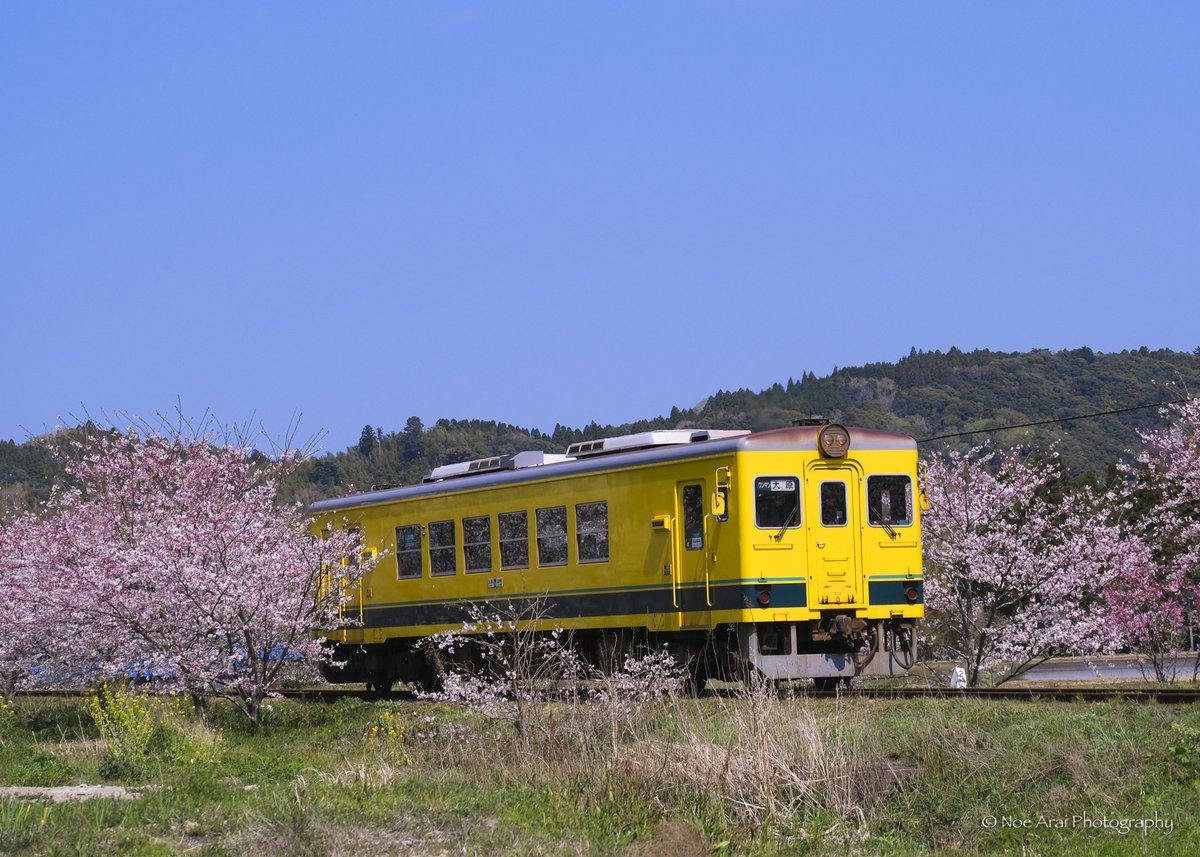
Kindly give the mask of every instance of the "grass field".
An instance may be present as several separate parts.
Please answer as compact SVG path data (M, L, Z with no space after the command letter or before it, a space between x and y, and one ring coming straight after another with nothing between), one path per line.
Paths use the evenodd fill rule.
M82 783L122 784L139 797L58 803L25 797L0 799L0 852L25 854L370 855L589 855L962 854L1193 854L1200 839L1200 711L1176 706L1001 704L961 700L812 700L762 691L694 700L670 697L645 703L540 704L515 719L497 719L431 702L274 703L264 730L254 733L219 703L201 720L187 705L120 696L103 708L104 732L84 701L20 698L0 711L0 785L42 787Z

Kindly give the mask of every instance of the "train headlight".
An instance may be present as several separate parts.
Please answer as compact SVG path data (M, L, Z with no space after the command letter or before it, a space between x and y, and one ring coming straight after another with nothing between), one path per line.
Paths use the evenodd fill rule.
M818 445L822 454L834 458L845 457L850 445L850 436L848 430L843 426L836 424L829 424L821 431L818 437Z
M911 602L915 602L919 595L917 588L910 586L905 591L905 595L907 600Z
M758 599L759 603L764 607L768 606L771 598L769 590L765 590L759 591Z

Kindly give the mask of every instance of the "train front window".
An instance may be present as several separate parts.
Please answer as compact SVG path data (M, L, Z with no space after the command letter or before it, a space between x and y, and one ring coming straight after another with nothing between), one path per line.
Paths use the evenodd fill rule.
M498 516L501 560L501 569L525 569L529 566L528 515L524 510L518 512L502 513Z
M822 482L820 486L821 522L825 527L846 526L848 509L846 486L845 482Z
M420 577L422 573L422 554L421 529L419 525L409 525L396 528L396 550L398 573L398 578L409 578Z
M566 565L567 559L566 506L536 509L536 523L539 566L551 566Z
M429 523L428 527L431 565L431 574L436 575L452 575L456 573L457 557L454 520Z
M901 526L910 526L913 522L912 481L908 475L888 475L886 476L869 476L867 482L868 508L868 520L871 525L884 527Z
M600 562L607 561L609 557L607 501L577 504L576 509L577 537L580 562Z
M486 572L492 570L491 536L490 517L485 516L463 518L463 536L466 572Z
M800 493L799 480L795 477L769 476L755 478L755 507L756 523L759 528L780 530L800 526Z

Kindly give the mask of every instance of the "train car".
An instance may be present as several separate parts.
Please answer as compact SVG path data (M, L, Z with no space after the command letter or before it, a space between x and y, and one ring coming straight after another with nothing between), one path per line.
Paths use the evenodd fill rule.
M345 607L355 626L330 632L339 666L327 670L327 679L386 689L399 680L435 686L442 666L418 643L432 634L462 627L472 605L528 618L535 630L566 629L581 653L596 663L646 647L667 646L700 687L708 677L733 678L755 672L773 679L812 679L823 688L859 675L902 675L913 663L916 623L924 615L916 445L908 436L814 421L762 432L665 430L573 444L565 455L525 452L436 468L420 485L371 491L311 505L313 532L356 527L379 561L346 596Z

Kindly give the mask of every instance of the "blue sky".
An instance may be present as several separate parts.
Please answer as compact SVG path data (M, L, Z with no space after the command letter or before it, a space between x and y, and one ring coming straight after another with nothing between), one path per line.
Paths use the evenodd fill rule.
M690 406L718 389L762 388L809 371L897 359L917 349L1200 347L1200 5L1192 3L302 3L11 3L0 5L0 337L6 367L0 437L22 439L84 415L211 411L228 424L257 420L276 435L299 413L302 435L326 430L326 449L353 445L364 423L399 431L409 416L494 419L549 430L554 424L619 423Z

